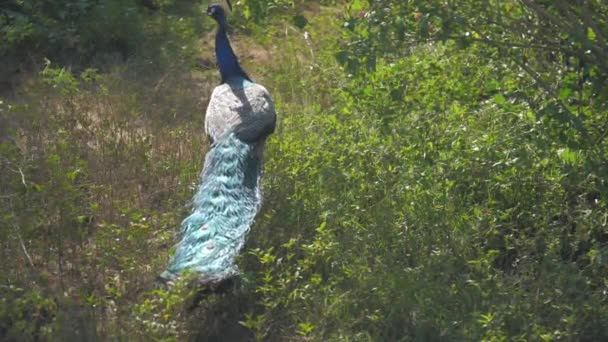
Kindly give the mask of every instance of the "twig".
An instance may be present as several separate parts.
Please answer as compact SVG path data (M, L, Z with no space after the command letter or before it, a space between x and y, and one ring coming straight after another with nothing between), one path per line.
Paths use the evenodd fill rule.
M572 21L571 25L567 24L567 20L562 20L547 11L546 9L530 0L520 0L523 4L534 11L538 15L546 19L559 29L565 29L570 33L577 31L573 25L576 25L576 17L572 17L564 3L560 1L557 1L557 6L560 7L567 17ZM582 34L582 41L590 51L594 53L596 59L590 61L596 64L605 72L608 72L608 67L600 61L608 59L608 53L607 53L588 39L586 34ZM578 57L585 59L590 59L587 55L583 54Z
M20 234L18 232L17 234L22 250L26 257L31 267L33 268L35 267L34 265L31 257L27 251L27 250L23 241Z
M591 41L587 36L587 32L581 32L581 36L585 46L595 54L598 59L599 65L603 70L606 70L606 67L601 61L608 59L608 55L603 47L598 46ZM571 21L574 26L577 21L583 21L587 26L587 21L585 20L585 16L582 18L577 17L572 14L568 5L564 3L560 0L555 3L562 11L569 21ZM596 34L596 39L598 38L597 34L599 33L601 36L601 31L597 30L593 30ZM601 45L600 41L598 39L598 45ZM573 25L573 31L575 28Z
M567 113L569 118L576 129L582 134L585 139L589 140L589 138L586 130L581 119L569 110L566 104L563 103L557 96L552 88L533 70L524 63L526 62L521 63L515 58L511 59L521 68L534 79L534 80L555 102L559 104L562 109Z
M170 71L163 76L161 78L157 83L154 88L154 91L157 93L160 88L160 87L164 82L170 74Z
M570 30L572 29L569 25L565 24L563 20L561 20L555 16L544 9L544 8L533 2L528 0L520 0L525 6L531 9L535 12L540 16L543 17L548 20L556 26L560 28L565 27Z
M21 176L21 180L23 185L27 188L27 184L26 183L24 174L21 168L19 166L18 170Z
M482 42L490 45L494 45L495 47L514 48L522 48L537 49L545 51L549 50L550 51L560 51L554 47L547 45L537 44L529 43L531 44L509 42L507 41L497 41L489 39L483 36L478 32L474 30L470 30L477 33L481 36L481 38L471 37L466 38L470 40L476 42ZM449 37L453 39L460 37L454 36Z

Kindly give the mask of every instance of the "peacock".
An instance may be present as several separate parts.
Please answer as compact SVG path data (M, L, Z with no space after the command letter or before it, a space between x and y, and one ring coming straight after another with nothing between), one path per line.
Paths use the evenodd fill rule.
M262 198L260 185L265 140L275 130L276 114L271 96L265 87L254 82L241 67L228 39L226 11L220 4L211 4L206 13L218 23L215 38L215 52L222 83L213 90L205 116L205 131L212 144L206 156L197 191L193 199L192 213L181 223L181 238L167 268L160 276L165 283L170 282L186 271L195 275L202 285L217 285L239 274L235 259L244 245L250 229L261 206Z

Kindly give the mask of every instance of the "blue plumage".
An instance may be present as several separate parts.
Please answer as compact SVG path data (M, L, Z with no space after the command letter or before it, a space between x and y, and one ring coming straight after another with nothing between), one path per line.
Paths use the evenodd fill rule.
M216 55L222 80L222 84L214 89L207 109L205 121L205 130L213 142L211 148L206 157L197 192L193 200L193 212L181 223L181 239L167 269L160 275L164 282L172 280L187 271L194 272L202 284L217 284L239 273L235 261L246 240L247 235L262 202L260 183L262 171L262 153L266 137L274 131L276 116L273 103L267 90L262 86L253 82L242 69L226 35L226 21L224 9L217 5L211 5L207 13L217 21L219 26L216 36Z
M172 279L186 270L198 273L203 283L215 283L228 278L238 273L235 264L235 259L244 244L248 232L261 203L261 196L259 184L261 172L261 161L256 154L256 144L243 142L233 133L229 133L216 141L206 157L205 165L201 177L201 183L193 202L194 212L182 222L182 239L168 268L162 276L163 278Z
M206 13L216 20L218 24L218 30L215 39L215 47L216 57L221 76L221 82L223 83L227 82L231 78L242 78L251 81L249 77L241 67L235 54L230 44L227 34L227 23L224 9L218 5L210 5Z

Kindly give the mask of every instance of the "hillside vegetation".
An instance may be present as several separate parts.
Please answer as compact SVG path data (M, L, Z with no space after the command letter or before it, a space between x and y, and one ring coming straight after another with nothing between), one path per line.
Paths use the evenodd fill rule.
M409 0L364 1L242 0L233 5L231 38L247 72L272 93L280 121L266 146L264 185L265 202L239 261L243 276L223 294L202 294L185 279L169 290L154 288L154 281L173 253L181 220L187 216L208 144L203 132L204 111L212 90L219 82L213 55L213 21L204 14L208 1L61 0L52 2L4 1L0 10L0 340L80 340L447 341L608 341L608 4L598 0Z

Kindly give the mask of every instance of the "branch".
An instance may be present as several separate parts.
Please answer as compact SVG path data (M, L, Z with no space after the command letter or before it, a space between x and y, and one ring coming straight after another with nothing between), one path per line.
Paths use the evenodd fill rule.
M31 267L33 268L35 267L33 262L32 259L27 251L27 250L23 241L20 234L18 232L17 234L22 250L26 257Z
M24 174L21 168L19 166L18 170L21 176L21 179L22 183L27 190L27 185L26 183Z
M530 68L524 63L520 63L517 59L513 58L513 61L521 68L532 77L537 84L550 96L552 100L559 104L562 109L567 113L572 123L577 130L582 134L585 139L588 139L588 135L581 119L570 111L566 105L559 99L551 87L545 82L542 79L535 71Z
M572 16L567 6L560 0L555 3L565 14L572 23L570 25L566 23L568 20L562 20L550 13L544 8L529 0L520 0L523 4L533 10L538 15L546 19L559 29L564 29L568 32L571 33L576 31L575 27L573 26L579 18ZM591 60L596 64L605 72L608 72L608 68L603 61L608 59L608 52L603 50L588 39L585 32L582 35L582 43L595 54L596 60ZM578 57L585 59L590 59L584 53Z
M588 27L592 28L596 36L597 41L600 46L604 51L608 51L608 47L606 42L606 38L604 37L602 32L600 28L597 24L593 19L587 1L582 1L582 7L583 19L585 23Z
M599 65L603 70L607 70L601 61L608 59L608 53L605 49L601 48L595 44L587 36L587 32L580 32L580 37L582 37L582 41L586 47L595 53L598 58ZM569 21L573 24L579 21L585 22L584 18L580 18L575 16L571 13L570 7L561 0L557 0L556 4L562 11L566 16ZM578 31L575 27L571 27L573 31ZM602 34L599 30L596 33L596 39L597 37L597 33ZM588 19L592 21L591 17ZM599 39L598 42L599 45Z
M522 48L539 49L545 51L558 51L560 50L548 45L534 44L514 43L506 41L497 41L486 38L480 35L478 31L472 31L477 33L482 38L468 37L469 40L477 42L481 42L490 45L501 48L501 47L506 48ZM461 37L450 36L451 39L456 39Z
M525 6L531 9L535 12L540 16L543 17L558 27L564 27L564 21L557 17L547 11L542 7L531 1L527 0L520 0ZM569 31L572 29L570 26L566 25L565 26Z

